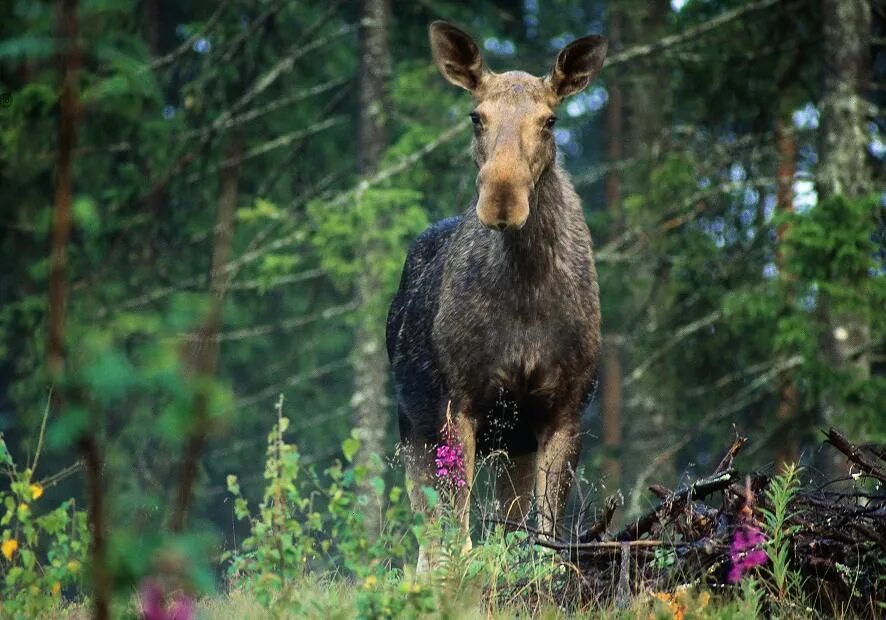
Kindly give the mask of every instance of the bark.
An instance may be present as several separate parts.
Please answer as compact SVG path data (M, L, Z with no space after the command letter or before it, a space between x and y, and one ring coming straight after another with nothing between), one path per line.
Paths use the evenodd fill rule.
M65 386L65 371L66 357L64 331L67 300L67 251L72 223L71 210L73 191L74 152L77 138L77 125L81 114L78 83L82 57L78 41L79 33L79 14L76 0L60 0L57 4L57 36L60 42L57 62L61 83L59 106L59 120L53 219L51 242L48 311L47 369L50 380L57 387L52 391L51 406L56 415L62 415L65 401L76 397L76 392ZM106 539L103 486L101 478L102 456L99 443L96 437L96 420L91 420L90 428L78 439L78 447L83 457L87 491L87 509L90 528L90 566L92 583L93 617L102 620L108 619L111 588L105 559Z
M627 87L625 128L627 143L640 155L648 154L649 158L655 158L661 147L662 129L665 125L665 115L671 106L667 71L651 70L630 72ZM646 11L641 18L627 22L624 40L635 42L659 41L662 37L666 16L670 8L670 0L647 0Z
M621 338L610 334L605 338L604 343L602 371L602 394L601 398L602 416L602 439L605 452L603 463L603 469L607 486L611 488L617 488L621 485L622 471L621 452L623 435L621 414L622 408L623 376L621 360Z
M55 381L60 378L64 368L64 322L67 293L66 289L67 249L70 236L72 195L73 155L76 144L76 133L79 114L79 95L78 84L81 56L77 41L78 32L77 5L75 0L61 0L58 4L58 36L63 42L57 61L61 80L61 89L59 105L60 115L56 169L56 177L50 260L48 320L48 367L51 379Z
M375 471L373 455L384 456L387 444L386 430L389 420L387 391L388 381L388 365L384 346L383 321L375 320L381 314L376 311L380 278L371 260L366 262L357 282L358 299L363 309L363 318L355 334L354 353L354 389L352 401L356 428L363 447L357 456L359 463ZM388 38L390 8L387 0L363 0L361 8L358 140L358 173L365 178L370 178L377 173L385 150L388 145L388 116L386 90L391 70ZM381 505L373 500L367 503L365 510L367 527L372 536L380 531ZM363 243L363 256L372 256L375 252L369 243ZM369 486L363 490L371 498L375 497ZM376 226L384 226L384 221L378 220Z
M147 29L147 40L151 54L155 59L161 56L160 31L161 33L161 19L160 0L146 0L144 7L144 13Z
M358 145L358 172L364 176L370 176L376 172L388 143L387 83L391 73L391 64L388 37L390 12L387 0L363 0L360 30L360 59Z
M622 469L621 457L622 431L622 398L623 376L620 358L622 340L619 335L606 333L604 337L604 354L602 366L601 429L604 450L603 469L607 483L612 488L617 488L621 485ZM623 96L621 84L617 81L609 84L609 97L606 114L607 138L607 158L612 164L623 159ZM606 207L610 215L611 227L611 238L618 238L623 227L623 216L621 208L621 172L613 167L605 176L605 191ZM609 45L616 50L622 41L622 12L613 9L610 16L609 31Z
M218 337L224 301L229 282L225 267L230 259L239 186L243 147L241 140L235 136L227 151L220 172L220 187L210 277L210 303L207 315L188 356L198 383L194 398L193 411L194 426L185 446L177 498L170 526L173 531L181 531L185 525L193 489L208 435L209 413L209 384L215 377L218 365L220 342Z
M853 200L863 198L872 191L872 174L866 160L865 105L862 95L866 81L869 59L871 16L868 0L822 0L823 35L822 40L824 94L821 103L821 129L819 135L818 197L821 202L839 194ZM870 375L870 357L866 352L853 357L850 352L860 349L870 339L869 326L857 316L834 310L827 299L822 299L821 311L829 327L824 349L835 371L849 371L864 379ZM835 402L825 402L823 407L826 421L837 413Z
M782 471L785 466L796 462L799 457L799 443L795 428L798 403L798 392L789 369L780 378L777 391L776 422L783 431L779 436L775 459L777 468ZM780 117L776 122L775 133L777 157L776 186L776 210L781 213L792 213L794 209L793 181L795 174L796 150L795 136ZM794 296L790 286L793 279L788 271L782 247L782 243L788 231L786 223L778 228L776 238L776 264L786 304L791 310L794 305Z
M863 197L871 191L871 172L866 162L866 141L864 127L866 105L862 95L868 71L871 21L870 4L867 0L822 0L823 38L822 42L824 95L821 106L819 191L823 198L839 194L851 197Z

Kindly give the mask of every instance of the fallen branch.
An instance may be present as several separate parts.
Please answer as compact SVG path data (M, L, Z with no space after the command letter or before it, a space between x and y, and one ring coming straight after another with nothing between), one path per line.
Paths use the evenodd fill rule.
M848 441L846 437L836 429L832 427L827 434L828 442L845 455L864 472L876 478L882 482L886 483L886 471L875 463L857 447Z

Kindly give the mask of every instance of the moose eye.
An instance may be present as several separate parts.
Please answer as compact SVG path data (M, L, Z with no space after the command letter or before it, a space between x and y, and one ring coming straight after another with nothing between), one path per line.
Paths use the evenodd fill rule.
M544 126L547 130L553 128L557 120L557 117L552 115L545 121Z
M476 130L482 128L482 121L480 115L476 112L470 112L469 116Z

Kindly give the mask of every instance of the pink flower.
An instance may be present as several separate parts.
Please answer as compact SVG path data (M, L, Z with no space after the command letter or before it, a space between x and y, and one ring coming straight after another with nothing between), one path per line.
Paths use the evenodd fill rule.
M466 484L465 467L462 448L450 416L447 411L447 420L441 431L442 442L436 448L435 464L437 468L436 473L437 478L451 487L463 488Z
M165 593L162 586L157 580L149 578L143 581L139 596L141 616L144 620L194 620L196 616L196 610L192 599L185 595L179 594L174 597L171 603L167 605Z
M730 549L730 557L732 565L727 578L730 583L736 583L741 580L745 573L755 567L763 565L769 560L766 553L760 546L765 542L766 538L762 531L755 525L743 523L738 525L734 533Z

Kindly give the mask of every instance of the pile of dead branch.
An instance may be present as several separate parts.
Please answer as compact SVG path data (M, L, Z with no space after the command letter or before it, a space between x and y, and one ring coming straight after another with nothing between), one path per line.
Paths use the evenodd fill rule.
M618 502L612 498L606 501L597 518L567 539L552 541L534 539L535 544L559 550L576 570L567 571L573 577L563 584L562 597L570 601L623 604L639 593L672 592L686 585L726 591L737 586L730 583L730 569L742 558L736 552L736 531L750 527L759 528L767 538L760 546L766 553L761 564L742 578L756 578L773 600L790 595L804 607L830 617L850 612L863 617L882 617L886 612L886 485L886 450L854 446L840 431L831 428L825 441L846 457L846 475L814 488L798 488L790 497L782 530L788 562L798 593L780 592L773 575L773 541L763 514L773 508L769 491L774 479L766 475L740 473L734 462L748 439L738 435L713 473L676 492L654 484L649 489L658 499L658 506L614 534L608 530Z

